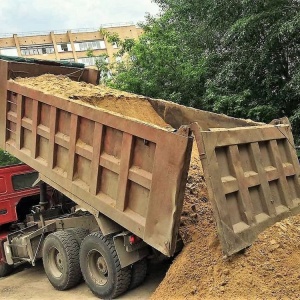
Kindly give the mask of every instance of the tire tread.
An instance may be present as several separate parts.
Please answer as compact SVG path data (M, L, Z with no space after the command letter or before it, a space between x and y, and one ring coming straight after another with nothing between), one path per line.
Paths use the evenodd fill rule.
M109 299L113 299L119 296L128 290L130 284L131 278L131 267L129 266L121 269L121 265L115 248L113 243L112 238L108 238L103 236L100 232L94 232L87 236L93 236L99 239L105 244L109 251L114 262L116 270L116 275L117 279L115 283L115 287L113 291L109 296ZM93 290L92 292L97 296L99 296Z
M89 230L88 230L84 228L70 228L65 231L72 233L70 234L74 234L73 235L77 241L79 245L80 248L81 243L84 239L89 233Z
M6 263L0 263L0 278L3 277L7 276L8 275L12 272L14 268L13 265L9 265Z
M148 267L147 259L145 258L141 259L143 260L138 261L132 265L131 276L131 281L129 287L130 290L135 288L142 284L146 278Z
M48 275L47 273L48 278L53 286L58 290L65 290L69 289L73 287L79 283L82 277L80 268L79 259L79 246L77 241L74 236L70 232L64 231L58 231L47 236L49 237L52 235L52 237L58 239L64 248L68 258L69 262L69 270L66 283L62 285L57 285L50 280Z

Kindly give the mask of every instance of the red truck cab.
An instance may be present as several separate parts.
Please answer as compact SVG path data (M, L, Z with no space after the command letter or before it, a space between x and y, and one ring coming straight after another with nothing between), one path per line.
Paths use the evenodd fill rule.
M28 166L23 164L1 167L0 168L0 229L2 225L12 223L16 221L23 221L31 206L38 203L39 195L39 187L32 187L32 185L36 180L38 176L37 172Z
M12 165L3 167L0 167L0 275L6 274L7 270L4 268L9 268L5 263L3 248L3 243L7 238L7 234L10 233L12 223L19 221L24 221L27 213L29 213L31 206L39 202L39 187L32 187L38 176L38 172L37 172L25 164L20 164L16 165Z

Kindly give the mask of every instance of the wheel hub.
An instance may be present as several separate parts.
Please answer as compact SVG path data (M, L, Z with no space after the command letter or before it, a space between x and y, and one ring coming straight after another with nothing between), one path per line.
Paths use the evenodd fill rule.
M105 261L103 257L99 257L97 260L97 267L100 272L104 275L106 275L108 271L106 262Z
M53 247L51 247L48 253L49 269L53 276L57 278L61 277L64 269L63 257L62 255L57 248Z
M109 270L105 259L98 250L94 249L88 253L87 260L88 269L91 277L93 278L96 283L97 284L102 286L106 284L108 280L109 274Z
M62 257L59 251L56 256L56 264L58 269L62 271L63 269L63 262Z

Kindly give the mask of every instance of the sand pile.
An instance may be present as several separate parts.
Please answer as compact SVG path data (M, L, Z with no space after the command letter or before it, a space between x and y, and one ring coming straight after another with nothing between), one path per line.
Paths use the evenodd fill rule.
M193 150L193 157L188 179L187 189L185 195L185 202L180 231L186 244L182 251L172 264L165 278L153 295L151 299L237 299L300 299L300 215L290 218L276 224L262 233L250 248L243 253L226 259L223 257L214 222L210 202L208 202L199 159Z
M129 93L120 91L103 86L97 86L83 82L79 82L73 81L66 76L58 75L46 74L37 77L21 78L14 79L17 83L43 92L43 93L57 96L69 100L80 102L98 107L105 110L116 113L120 115L138 120L148 124L159 126L159 127L169 129L171 128L156 112L148 101L143 97Z
M207 191L203 175L203 172L198 153L197 147L194 141L192 152L191 165L189 170L184 198L183 208L181 217L180 224L179 232L184 244L191 242L196 230L200 219L211 217L209 220L209 224L214 222L212 216L212 209L210 203L208 203L208 198Z

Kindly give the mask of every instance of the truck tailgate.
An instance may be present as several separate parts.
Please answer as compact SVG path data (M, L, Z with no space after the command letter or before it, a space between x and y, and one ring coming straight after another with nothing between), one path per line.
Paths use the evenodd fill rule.
M210 198L212 202L217 223L217 227L223 250L227 256L244 249L252 243L259 233L269 226L286 217L300 212L300 192L299 177L300 171L290 126L285 124L256 126L227 129L213 129L203 132L196 122L193 126Z

